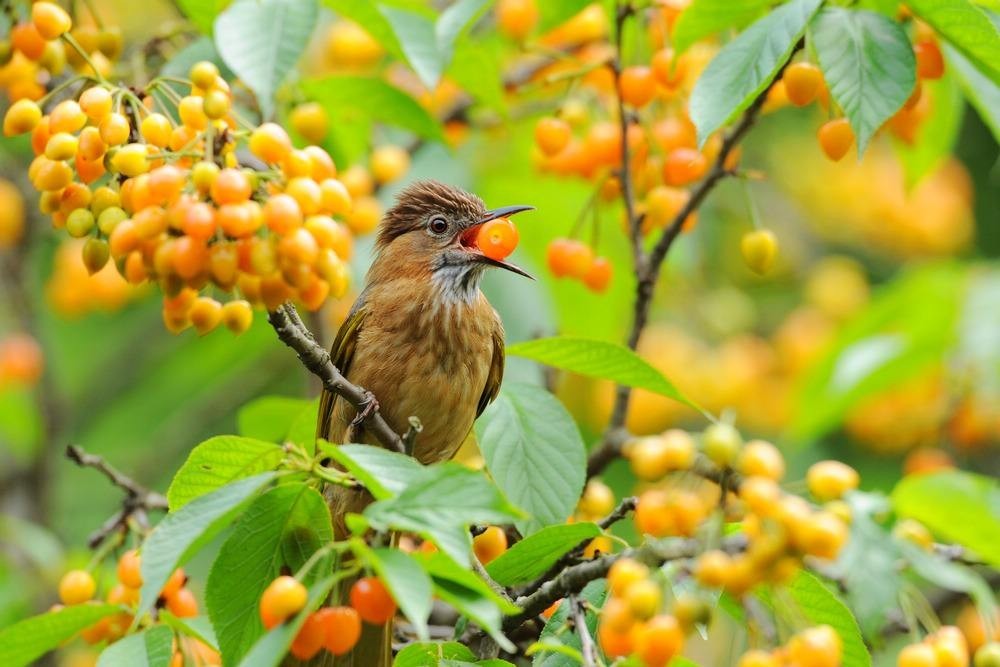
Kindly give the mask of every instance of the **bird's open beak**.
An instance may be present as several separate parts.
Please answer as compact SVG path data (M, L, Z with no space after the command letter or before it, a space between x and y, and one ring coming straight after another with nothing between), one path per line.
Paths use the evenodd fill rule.
M480 226L485 223L498 218L508 217L517 213L535 209L533 206L519 205L501 207L487 211L477 224L465 231L462 235L462 245L473 253L473 261L504 269L528 278L534 280L533 276L519 267L506 261L493 259L485 256L475 248L474 240Z

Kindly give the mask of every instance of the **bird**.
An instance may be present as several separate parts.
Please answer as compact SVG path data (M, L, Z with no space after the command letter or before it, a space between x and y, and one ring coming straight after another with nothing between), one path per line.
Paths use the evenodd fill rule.
M376 408L396 433L405 433L413 416L423 425L413 444L412 455L424 465L451 459L469 435L475 420L498 395L504 371L504 328L501 319L479 287L485 270L496 267L530 278L530 274L512 263L487 257L476 247L476 233L485 222L533 209L522 205L488 209L479 197L461 189L432 180L420 180L404 188L380 221L375 241L374 258L361 291L332 343L331 359L348 381L366 389L372 398L360 411L343 399L324 389L320 401L316 436L334 443L354 442L377 446L381 444L362 425L364 415ZM380 667L391 663L391 627L366 626L361 639L350 654L331 663L340 667ZM373 500L367 492L336 486L327 491L336 539L347 537L344 519L347 513L360 512Z

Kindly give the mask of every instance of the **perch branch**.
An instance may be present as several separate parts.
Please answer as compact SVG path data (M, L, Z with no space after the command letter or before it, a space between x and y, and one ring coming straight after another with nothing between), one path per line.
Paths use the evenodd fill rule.
M347 400L359 413L364 415L363 424L366 430L388 448L400 453L406 453L407 447L402 437L390 427L377 408L372 408L370 392L349 382L332 362L329 354L314 338L302 322L292 304L284 304L274 311L269 312L268 319L281 341L294 351L305 368L317 376L322 382L325 389Z
M582 601L573 596L569 596L568 602L571 606L571 611L574 625L581 642L581 651L583 658L582 667L596 667L596 650L593 639L586 624L585 607Z

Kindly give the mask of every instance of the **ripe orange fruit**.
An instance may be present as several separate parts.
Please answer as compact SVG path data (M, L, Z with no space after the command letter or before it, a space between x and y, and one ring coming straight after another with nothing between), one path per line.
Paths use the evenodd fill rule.
M682 649L684 641L683 633L676 619L670 615L660 615L651 619L638 631L635 644L636 653L647 667L665 667L671 660Z
M369 167L372 175L377 183L383 184L395 181L402 177L408 169L410 164L410 157L408 152L402 147L390 145L375 148L370 158Z
M631 558L621 558L612 565L608 573L607 580L608 588L611 594L616 597L623 597L630 586L649 577L649 570L647 566Z
M602 622L598 628L597 639L602 649L608 657L623 657L632 653L634 644L634 633L631 628L624 630L618 630Z
M499 30L508 37L519 40L523 39L535 29L539 19L539 11L535 0L499 0L496 7L496 17Z
M233 333L239 335L248 329L252 323L253 315L251 306L246 300L235 300L227 303L223 306L222 313L222 323Z
M677 148L668 153L664 161L663 170L664 181L667 185L676 186L683 186L701 179L708 169L708 161L704 154L693 148Z
M778 657L766 651L758 649L753 649L743 654L737 663L737 667L781 667L781 663Z
M613 267L611 263L607 258L601 257L595 257L589 269L584 275L582 279L587 288L594 292L599 293L605 291L611 280L613 272Z
M656 81L651 68L646 66L632 66L624 68L621 72L618 83L620 93L624 102L636 107L643 107L653 99L656 91Z
M838 161L845 156L853 144L855 139L853 130L846 118L838 118L824 123L819 129L817 134L818 140L823 151L831 160Z
M324 645L327 650L334 655L343 655L350 651L356 644L360 636L362 628L360 616L354 608L345 606L320 609L317 613L321 615L321 622L324 629Z
M323 644L326 638L326 631L324 617L320 610L308 616L296 635L289 649L291 654L299 660L304 661L310 660L323 648Z
M662 601L662 593L659 585L651 579L645 578L632 584L626 588L624 597L633 616L640 620L650 619L658 612Z
M637 530L642 534L646 534L656 537L661 537L676 534L676 524L674 514L672 510L670 495L666 491L659 489L651 489L644 492L639 496L634 515L634 519Z
M547 252L547 257L549 268L556 277L567 277L583 278L589 270L593 261L593 250L587 245L578 240L561 238L557 238L550 242Z
M711 550L703 553L695 561L693 573L696 579L701 585L711 588L720 588L725 586L728 582L733 565L732 557L720 550Z
M299 612L306 604L308 593L304 585L291 576L283 575L271 582L263 592L259 606L261 620L266 628L270 629Z
M141 560L137 551L133 549L125 552L119 559L117 567L117 578L121 583L130 588L136 589L141 588L143 582L140 571Z
M32 131L38 125L42 117L41 108L33 101L25 99L21 99L12 104L5 115L4 120L4 132L5 136L12 136Z
M203 296L198 298L191 307L188 313L191 323L197 331L199 335L204 335L215 329L221 321L222 315L222 306L219 302L212 298Z
M352 209L352 199L350 194L345 185L339 180L332 177L323 179L320 183L320 207L322 211L330 215L340 216L349 214Z
M251 187L248 177L240 170L229 167L220 171L212 183L210 190L213 201L220 205L240 203L246 201L251 196Z
M351 588L349 597L352 606L364 621L376 625L381 625L392 619L396 611L396 603L378 577L369 576L362 578L355 582Z
M799 534L794 536L796 542L804 552L819 558L830 559L835 559L848 538L848 529L843 520L831 512L827 511L815 512Z
M786 68L782 79L788 100L798 107L806 106L816 99L823 82L822 71L815 65L808 62L798 62L790 65Z
M290 115L290 122L293 129L308 141L314 143L319 143L326 137L329 127L329 119L323 106L315 102L308 102L295 106Z
M836 460L828 460L815 463L807 471L807 483L810 493L820 501L827 501L841 498L846 492L857 488L860 480L858 472L848 465Z
M793 637L787 645L789 662L801 667L838 667L841 663L842 643L838 634L829 625L821 625L804 630Z
M100 135L105 144L112 146L117 146L123 144L128 140L130 128L127 118L123 115L116 112L112 112L105 117L99 124Z
M71 570L62 577L59 583L59 597L63 604L72 605L83 603L92 599L96 590L96 583L92 575L84 570Z
M322 203L322 190L319 184L310 178L304 177L297 177L291 179L287 184L284 192L295 199L304 215L312 215L318 212Z
M473 540L473 547L475 555L482 564L486 565L504 553L507 549L508 543L506 534L499 526L488 526L484 532L476 536Z
M578 505L578 510L587 517L594 518L602 518L611 512L615 506L615 497L613 491L599 479L591 479L587 483Z
M913 47L916 60L916 69L918 78L931 80L938 79L943 75L945 66L943 57L939 45L935 39L923 39L915 43Z
M21 22L12 27L10 33L11 46L16 50L21 52L24 56L30 60L36 61L40 59L46 50L47 42L45 38L40 34L33 22Z
M112 108L112 98L111 94L106 88L95 86L84 91L80 96L79 103L81 108L91 121L99 122L111 112Z
M674 90L683 82L687 67L686 66L687 60L682 57L675 57L674 50L670 48L664 48L656 52L653 56L651 62L652 71L658 83L668 90Z
M291 141L286 131L280 126L274 123L268 122L255 129L251 134L249 141L249 147L252 153L267 163L272 164L281 162L292 150Z
M502 260L511 254L516 247L519 239L519 234L515 225L508 218L499 218L487 222L480 226L476 235L476 244L479 249L486 257L496 260Z
M193 593L188 588L182 588L166 599L167 608L170 613L179 618L186 618L198 616L198 606L197 601Z
M745 445L740 453L736 467L743 475L763 477L779 482L783 477L785 472L785 463L781 452L772 444L763 440L752 440Z
M547 156L553 156L563 151L569 143L572 137L572 132L570 126L564 119L548 116L540 119L535 125L534 134L535 141L541 151Z

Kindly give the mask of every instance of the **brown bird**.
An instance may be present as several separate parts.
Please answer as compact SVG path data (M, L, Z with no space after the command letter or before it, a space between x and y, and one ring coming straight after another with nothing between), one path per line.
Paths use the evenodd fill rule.
M331 350L332 360L349 381L370 391L377 399L381 414L396 433L406 432L411 415L419 419L423 427L414 444L413 455L424 465L450 459L470 433L474 421L498 394L504 370L504 330L501 320L478 286L487 267L499 267L531 278L515 265L486 257L475 245L476 232L483 223L533 208L525 205L488 210L479 197L434 181L420 181L404 189L382 219L376 240L374 261L367 275L366 284L338 333ZM357 424L358 413L349 403L324 390L321 397L317 435L335 443L354 442L380 444ZM360 667L380 667L391 663L391 628L366 626L361 640L351 653L333 664ZM336 538L345 537L344 517L347 512L360 512L372 499L367 493L336 487L329 494Z

